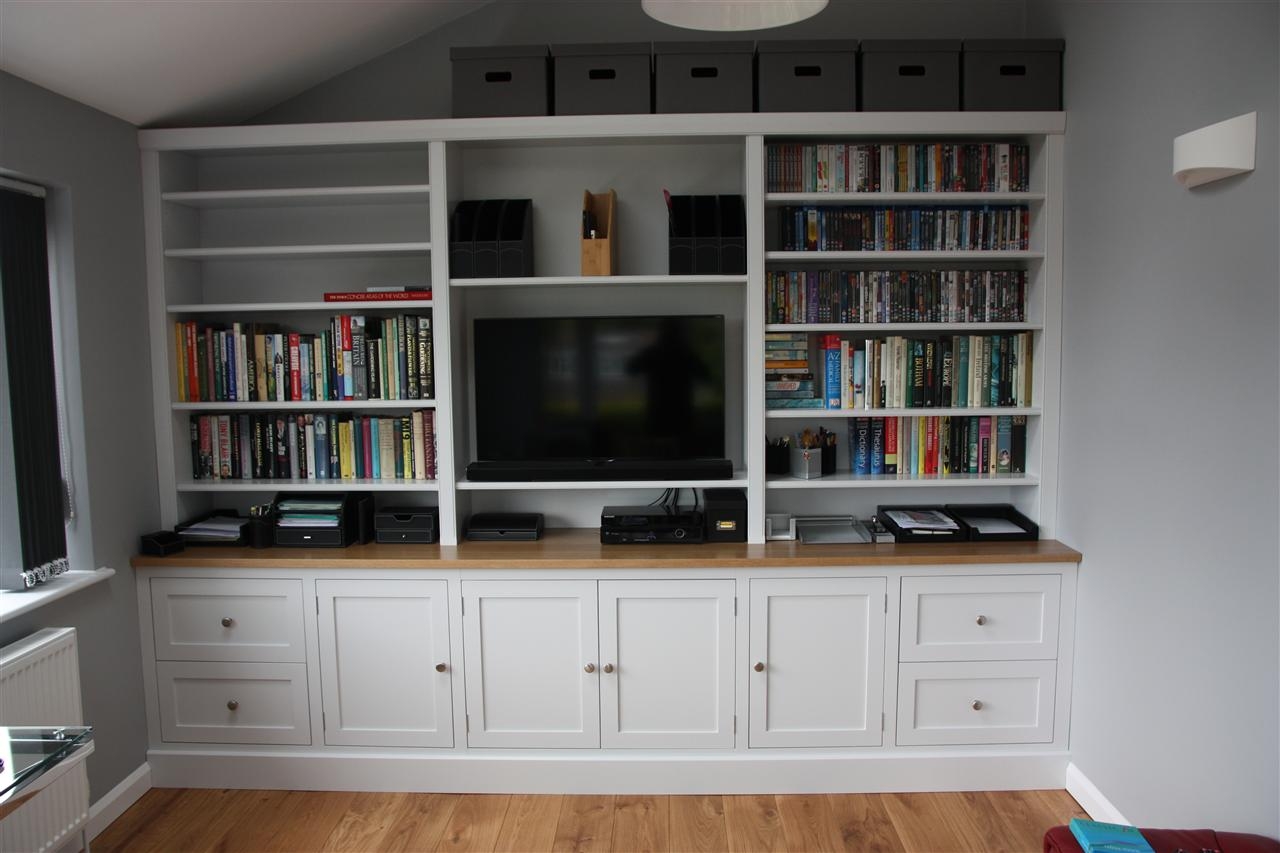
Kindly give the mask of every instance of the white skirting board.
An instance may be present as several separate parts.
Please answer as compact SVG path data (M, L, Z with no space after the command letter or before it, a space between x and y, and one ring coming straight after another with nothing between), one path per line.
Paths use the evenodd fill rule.
M293 790L340 790L471 793L654 794L841 793L1041 789L1061 787L1068 758L1064 753L1026 753L994 755L975 753L856 756L839 755L795 757L675 756L614 756L593 758L533 756L429 756L398 754L213 753L208 751L163 749L148 752L153 784L158 787L239 788L251 783L254 788Z
M90 806L87 834L91 841L117 819L152 787L152 775L150 765L144 762L104 796Z
M1065 787L1068 792L1092 819L1104 822L1132 825L1119 811L1083 773L1074 763L1067 763L1065 777Z

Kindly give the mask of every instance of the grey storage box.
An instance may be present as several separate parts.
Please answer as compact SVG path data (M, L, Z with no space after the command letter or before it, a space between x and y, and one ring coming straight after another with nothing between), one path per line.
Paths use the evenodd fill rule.
M826 40L822 41L793 41L759 42L757 46L757 103L759 112L803 112L854 111L857 107L857 40Z
M965 110L1034 110L1057 111L1062 109L1062 56L1065 42L1059 39L1033 40L965 40L963 51L963 86L962 103Z
M754 108L754 42L680 42L654 43L655 85L655 113L707 113L752 112Z
M652 80L651 47L649 43L552 45L555 115L592 115L652 113Z
M860 94L861 109L865 111L953 111L960 109L960 56L961 42L957 40L868 40L861 43Z
M452 113L455 118L510 116L551 115L551 103L549 54L546 45L532 46L455 47L450 50L452 68Z

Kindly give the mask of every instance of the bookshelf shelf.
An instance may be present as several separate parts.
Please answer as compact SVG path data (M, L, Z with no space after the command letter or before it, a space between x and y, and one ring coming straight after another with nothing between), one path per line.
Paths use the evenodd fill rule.
M782 251L765 251L765 262L818 263L844 262L949 262L1039 261L1045 259L1045 253L1041 251L1005 250L926 251L908 250L870 251Z
M303 187L268 189L186 191L164 192L161 197L163 201L192 208L238 208L259 207L322 206L346 204L387 204L424 202L428 200L430 189L428 184L331 187Z
M806 480L785 475L769 475L766 481L766 488L772 490L882 488L1023 487L1039 486L1039 478L1031 475L999 475L955 474L944 477L899 477L895 475L856 475L846 471Z
M302 302L284 302L196 303L172 304L166 307L167 314L178 315L232 314L247 313L295 313L299 312L348 313L355 311L374 311L397 312L410 309L431 308L435 302L431 299L421 300L392 300L325 302L308 301Z
M631 490L660 490L668 488L744 488L749 484L745 472L735 472L733 479L695 480L636 480L614 481L555 481L533 482L514 481L502 482L483 482L460 479L457 484L457 489L465 491L565 491Z
M1000 204L1024 204L1039 203L1045 201L1045 194L1040 192L796 192L771 192L766 195L765 206L802 205L858 205L891 204L895 205Z
M929 417L940 416L959 417L988 416L1038 416L1042 414L1042 409L1038 407L1003 407L947 408L929 408L838 409L813 408L809 409L772 409L766 411L766 418L771 419L794 419L876 417L909 417L914 416Z
M533 277L450 279L450 288L520 288L543 287L623 287L665 285L747 285L748 276L690 275L629 275L625 276L551 276Z
M235 411L239 412L262 411L343 411L432 409L438 406L434 399L372 400L249 402L174 402L171 407L176 411Z
M165 249L164 256L170 258L196 260L306 259L422 255L430 253L431 242L402 242L398 243L370 243L264 246L246 246L179 248Z
M927 322L923 323L860 323L766 324L765 332L820 332L881 333L885 332L926 333L1040 331L1044 328L1043 324L1023 322Z
M319 480L295 478L281 479L199 480L182 481L177 484L178 491L187 493L210 492L270 492L286 490L300 490L320 492L363 491L386 492L398 492L415 491L434 492L439 490L439 482L432 480L408 480L404 479L386 480L362 479Z

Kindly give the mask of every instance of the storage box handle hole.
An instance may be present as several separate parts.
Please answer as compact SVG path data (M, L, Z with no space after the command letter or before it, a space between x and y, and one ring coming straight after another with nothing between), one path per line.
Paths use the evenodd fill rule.
M822 74L821 66L815 65L794 66L794 76L799 77L820 77Z
M485 81L491 83L496 83L511 82L513 77L512 72L508 71L491 71L485 73Z
M910 77L921 77L925 76L926 72L925 66L921 65L903 65L898 68L899 76Z
M1027 71L1025 65L1001 65L999 70L1000 76L1026 76Z
M596 68L588 70L588 79L593 80L614 80L617 76L617 71L613 68Z
M693 67L689 70L692 78L714 78L718 76L718 67Z

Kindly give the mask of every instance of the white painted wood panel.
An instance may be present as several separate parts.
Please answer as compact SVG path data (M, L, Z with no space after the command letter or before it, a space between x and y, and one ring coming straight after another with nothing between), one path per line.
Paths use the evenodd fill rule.
M732 748L734 741L734 580L639 580L599 582L601 682L601 738L603 747L698 748Z
M996 744L1045 743L1053 741L1053 724L1056 665L1054 661L990 661L986 662L948 662L902 663L899 668L897 744L904 745Z
M469 745L475 747L599 747L600 738L596 581L537 580L533 581L463 581L465 672Z
M297 579L156 578L151 581L156 653L157 660L291 662L305 661L301 581Z
M900 659L904 661L1053 659L1057 654L1061 577L1055 574L1038 575L903 577Z
M157 663L162 739L167 742L196 742L250 744L311 744L306 664L274 663L162 662Z
M878 746L882 739L886 582L885 578L792 578L751 580L751 646L746 677L750 679L750 747Z
M317 580L321 680L326 743L333 745L431 747L453 746L453 727L447 589L445 580Z

